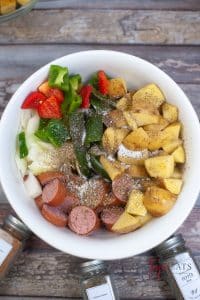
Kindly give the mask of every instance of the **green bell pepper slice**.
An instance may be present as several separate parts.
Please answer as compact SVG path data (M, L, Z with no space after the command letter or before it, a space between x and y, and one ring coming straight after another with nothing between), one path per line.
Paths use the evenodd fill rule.
M26 142L25 134L26 133L22 131L22 132L19 133L18 136L19 153L20 159L21 159L25 158L28 154L28 150Z
M98 158L92 155L90 155L90 160L92 167L92 168L96 174L97 173L99 175L100 175L106 179L110 180L110 177L109 176L103 167Z
M68 91L69 87L69 83L68 68L59 66L57 65L51 65L50 67L48 81L50 87L58 88L64 91Z
M103 134L103 125L102 116L98 114L94 113L92 115L88 117L86 124L86 132L85 145L88 145L94 142L98 142L101 141Z

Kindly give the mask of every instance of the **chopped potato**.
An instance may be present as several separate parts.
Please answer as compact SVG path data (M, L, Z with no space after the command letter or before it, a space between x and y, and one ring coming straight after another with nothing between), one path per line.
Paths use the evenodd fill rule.
M132 94L128 93L117 101L116 108L122 111L128 110L131 106L132 98L131 99L131 95Z
M144 196L144 205L151 215L157 217L164 215L170 211L174 204L176 200L176 196L169 191L158 187L157 186L153 186L148 188L147 189Z
M12 12L16 10L16 0L1 0L0 3L0 13L3 14L7 14Z
M134 113L133 111L132 115L138 126L138 127L141 126L152 124L158 124L159 122L159 116L154 114L139 112L141 113Z
M171 177L174 178L181 179L182 178L182 174L179 168L177 166L176 168L175 166L174 171Z
M152 219L152 216L148 211L145 216L136 216L136 217L139 221L140 222L140 226L143 226L144 225Z
M100 162L105 170L108 174L112 181L113 180L114 180L116 176L121 175L125 170L125 168L117 161L112 161L108 159L104 156L101 156L100 158Z
M128 202L127 202L125 210L127 211L127 213L134 215L145 216L147 212L147 211L143 203L143 200L144 196L142 192L138 190L132 190L129 196Z
M137 129L129 134L130 135L127 135L123 141L124 146L131 150L141 149L145 149L148 148L149 141L149 137L147 133L142 129L144 128L139 128Z
M172 139L170 140L178 139L180 134L181 128L181 123L179 122L175 122L177 123L173 123L166 127L163 131L166 135L166 136L168 139L168 140Z
M116 222L112 227L112 231L118 233L127 233L133 231L142 225L140 219L133 216L129 214L125 211L119 218Z
M143 129L146 131L157 131L155 132L163 130L164 128L168 126L169 122L168 124L168 121L163 118L164 117L159 116L159 122L156 124L151 124L143 126Z
M113 78L115 79L111 79L109 80L108 95L112 98L119 98L125 95L127 91L126 83L125 83L124 79L120 78Z
M182 146L179 146L172 154L173 158L174 156L174 161L177 163L184 163L185 161L185 152Z
M138 127L136 122L133 116L133 112L131 111L125 111L123 112L124 118L125 118L127 123L129 127L133 130L137 129L137 127Z
M122 111L115 109L116 110L112 110L105 115L103 116L103 120L104 124L108 127L115 127L120 128L128 125Z
M173 140L169 142L166 143L166 141L163 146L162 145L163 150L169 154L171 154L176 148L182 144L182 140L178 139L177 140Z
M162 106L162 113L164 118L170 123L176 122L178 118L178 111L177 107L171 104L165 102Z
M127 164L144 165L144 161L149 157L149 154L147 149L139 150L130 150L125 147L122 145L120 145L118 150L117 157L118 155L118 160L122 162Z
M132 98L133 102L132 102L134 107L134 102L143 101L145 101L148 105L153 104L154 107L157 108L165 101L165 98L159 87L154 84L149 84L140 89L134 94Z
M148 133L149 138L148 149L151 151L157 150L161 148L164 143L164 142L166 139L166 134L162 131L157 131L159 132L153 131L146 131L147 135Z
M124 128L120 128L120 129L112 127L108 127L104 132L102 139L102 144L104 149L109 153L111 153L111 154L116 152L119 146L122 142L124 138L125 138L129 131L128 130Z
M146 161L145 159L145 166L147 171L151 177L154 177L167 178L171 177L174 171L174 160L173 156L169 155L164 155L166 156L158 156L150 158L149 157Z
M178 195L180 192L182 187L183 181L180 179L170 178L166 178L168 179L163 179L163 183L164 187L172 193Z
M131 165L127 170L128 174L129 174L133 177L147 177L148 175L144 166L142 165Z

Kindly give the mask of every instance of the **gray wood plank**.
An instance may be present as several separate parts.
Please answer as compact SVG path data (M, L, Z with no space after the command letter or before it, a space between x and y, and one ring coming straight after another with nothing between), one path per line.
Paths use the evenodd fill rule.
M166 72L176 81L180 83L200 83L200 46L161 46L111 45L62 45L14 45L0 46L0 67L1 65L0 80L5 79L20 78L24 79L43 65L57 58L71 53L88 50L105 49L125 52L145 59L151 62Z
M200 15L198 11L169 11L121 10L85 10L84 12L80 9L75 10L71 9L65 9L61 10L34 10L27 15L9 22L9 26L5 23L1 24L0 31L0 43L64 43L93 43L100 44L104 43L123 44L189 44L198 45L200 42Z
M168 10L168 9L175 10L196 10L200 9L200 2L197 0L189 0L185 1L179 0L170 1L162 0L156 1L158 0L122 0L124 1L118 0L86 0L88 1L82 0L40 0L36 6L36 9L54 9L61 8L86 9L90 8L111 9L134 9L159 10L163 9Z
M78 258L59 252L41 241L34 236L26 246L25 250L16 261L8 276L4 280L0 282L0 295L11 296L20 296L20 300L22 296L42 297L57 297L72 298L81 297L79 282L79 264L82 260ZM160 275L157 262L151 250L142 255L123 260L108 262L108 267L114 275L115 283L119 290L120 295L122 299L172 299L171 293L166 283ZM178 231L183 234L188 246L194 254L198 264L200 267L200 247L199 224L199 218L200 208L194 208L190 215ZM0 221L10 212L10 206L0 204Z

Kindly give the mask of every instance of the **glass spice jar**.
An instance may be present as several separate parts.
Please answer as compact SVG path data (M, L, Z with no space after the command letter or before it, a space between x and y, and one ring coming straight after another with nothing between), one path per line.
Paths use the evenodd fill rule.
M111 275L108 274L107 269L103 261L95 260L91 261L85 262L80 265L81 269L81 281L80 279L82 294L83 292L83 299L88 300L98 299L101 300L115 300L119 299L116 288L115 289L114 284Z
M164 274L177 300L200 300L200 272L198 267L189 249L185 247L185 242L181 234L171 237L155 248L155 250L159 258L160 264L163 266Z
M5 219L0 229L0 279L1 279L5 276L9 269L12 265L17 256L22 250L24 246L26 238L27 240L31 234L31 232L26 225L12 215L8 215Z

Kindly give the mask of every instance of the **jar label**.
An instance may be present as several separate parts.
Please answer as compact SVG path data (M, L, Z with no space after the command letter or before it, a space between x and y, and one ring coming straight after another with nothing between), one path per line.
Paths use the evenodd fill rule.
M177 262L176 264L171 267L171 270L180 289L185 300L200 300L200 275L198 270L194 262L190 256L189 253L183 253L176 256Z
M5 241L6 240L0 239L0 265L2 265L2 264L10 252L12 248L12 245Z
M109 285L110 284L103 284L98 286L86 289L86 292L89 300L101 299L102 300L114 300L113 294L111 289Z

